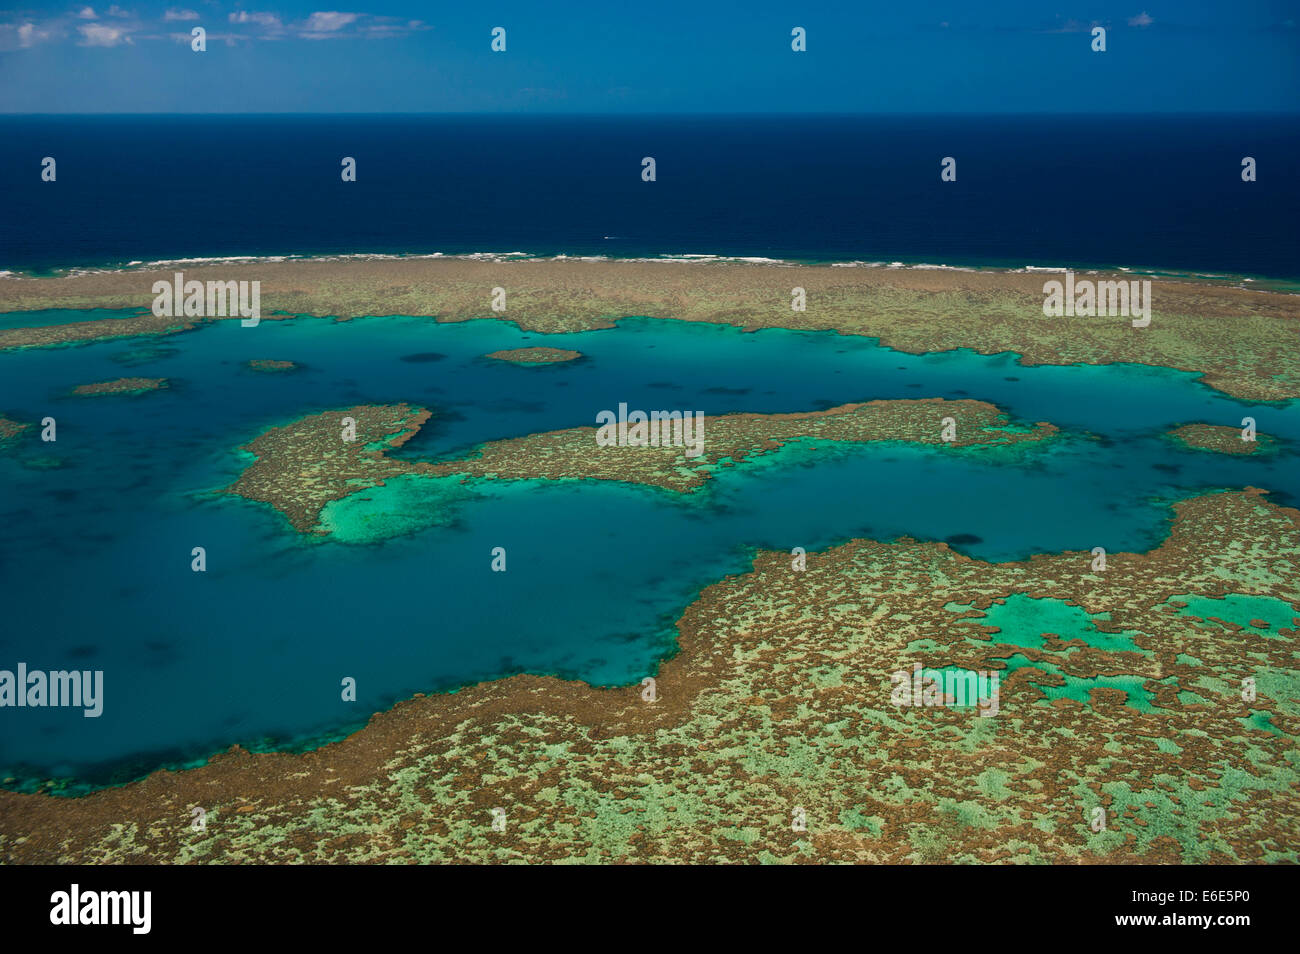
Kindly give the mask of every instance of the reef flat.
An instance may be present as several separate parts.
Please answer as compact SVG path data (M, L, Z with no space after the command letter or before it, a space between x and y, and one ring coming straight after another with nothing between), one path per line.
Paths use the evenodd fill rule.
M782 414L740 413L705 417L703 454L690 458L681 447L596 446L596 427L580 427L491 442L466 459L435 465L432 472L504 479L599 479L631 482L687 493L702 487L722 467L731 467L795 441L855 443L892 440L944 446L942 419L951 417L956 425L951 447L987 447L1044 440L1058 433L1054 426L1043 422L1027 428L1013 426L995 406L978 400L885 400L848 404L820 411Z
M1271 436L1257 433L1254 441L1243 440L1241 428L1200 423L1192 423L1176 428L1169 432L1169 437L1181 446L1188 448L1234 455L1251 455L1276 449L1277 440Z
M319 517L325 505L399 477L415 475L484 479L607 480L640 484L686 494L703 487L721 467L732 467L793 442L854 443L877 441L902 441L965 448L1039 442L1054 436L1058 430L1048 422L1026 427L1012 425L998 409L985 401L936 399L884 400L844 405L819 411L784 414L746 413L703 417L703 453L692 457L685 446L598 446L596 427L578 427L489 442L464 459L434 463L396 459L385 452L408 441L431 416L431 411L406 405L364 406L318 414L271 429L240 449L257 458L225 492L268 504L285 514L298 531L324 533ZM952 420L952 441L943 440L945 418ZM344 440L346 420L353 421L352 441Z
M326 504L380 484L386 480L410 473L419 466L387 457L383 451L402 446L432 414L427 410L401 404L389 406L362 406L312 415L286 425L270 429L240 449L256 459L225 492L271 505L284 514L294 528L304 533L312 530L319 521L320 512Z
M0 329L0 350L22 347L41 347L109 340L117 338L168 334L194 327L197 322L178 322L172 318L157 318L146 310L132 317L113 321L97 320L33 327ZM94 308L94 304L85 304L85 309Z
M84 397L119 395L137 395L168 388L168 381L164 378L126 377L113 380L75 386L70 393L75 396Z
M0 415L0 446L13 441L27 428L31 425L12 420Z
M269 373L282 373L298 369L298 365L291 361L272 359L251 359L246 363L251 370Z
M664 261L483 260L413 259L229 263L185 269L189 281L260 281L264 318L291 315L333 316L340 319L377 314L432 316L443 322L488 318L511 320L524 330L550 333L610 327L619 318L637 316L731 324L750 330L775 327L869 336L894 349L915 354L969 348L984 354L1016 352L1024 364L1107 364L1121 361L1201 373L1209 386L1245 400L1284 400L1300 397L1300 296L1180 279L1153 280L1151 325L1134 329L1126 318L1043 316L1045 271L972 271ZM54 278L7 278L0 282L0 311L52 308L141 308L135 319L0 330L0 349L182 331L212 318L157 318L148 311L153 281L172 278L172 271L128 270ZM492 288L508 291L506 312L492 311ZM1128 281L1132 273L1080 272L1096 280ZM792 311L795 288L804 289L807 310Z
M708 585L677 620L679 652L657 670L652 702L641 686L601 689L548 677L521 675L400 703L351 736L310 752L252 754L236 746L205 765L74 798L0 792L0 859L8 863L489 862L1291 862L1300 861L1295 741L1300 725L1300 511L1275 506L1261 491L1212 493L1177 503L1168 539L1148 553L1112 553L1101 571L1087 552L1068 552L1001 564L971 559L938 542L856 540L807 556L806 570L795 570L789 553L759 551L750 570ZM914 664L1002 672L999 712L991 718L956 706L900 707L891 702L891 674ZM195 806L206 810L206 828L190 828ZM1022 614L1028 600L1043 612Z
M582 357L581 352L568 349L561 349L546 347L525 347L521 348L499 350L484 355L488 358L506 361L512 363L524 365L550 364L568 362Z

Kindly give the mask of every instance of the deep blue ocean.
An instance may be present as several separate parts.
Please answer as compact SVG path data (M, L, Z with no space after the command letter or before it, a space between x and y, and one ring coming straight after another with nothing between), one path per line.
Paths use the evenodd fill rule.
M974 265L1124 266L1289 278L1300 277L1300 116L559 117L321 116L0 117L0 269L22 271L206 256L359 253L508 252L635 257L682 253L772 257L817 261L895 261ZM340 161L346 155L357 159L357 182L342 183ZM940 182L940 160L957 159L957 181ZM1241 181L1242 157L1257 159L1258 181ZM41 159L57 160L57 182L41 182ZM656 158L657 181L641 181L641 160Z

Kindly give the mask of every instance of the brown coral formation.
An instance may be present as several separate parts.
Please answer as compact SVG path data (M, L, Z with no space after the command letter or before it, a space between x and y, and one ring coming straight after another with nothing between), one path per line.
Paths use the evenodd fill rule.
M75 386L70 393L75 396L139 395L168 387L168 381L164 378L126 377L119 379Z
M523 365L533 365L562 363L572 361L582 357L582 353L574 350L545 347L524 347L520 348L500 350L486 354L485 357Z
M254 456L255 460L225 492L269 504L284 513L296 530L307 532L317 525L321 509L330 502L412 471L412 464L386 457L383 451L403 445L432 416L429 411L402 404L390 406L359 406L347 410L325 412L267 431L240 449Z
M247 362L247 366L254 371L275 373L295 370L298 366L294 362L286 360L266 359L252 359Z
M1276 439L1264 434L1256 434L1254 440L1244 440L1240 428L1200 423L1192 423L1177 428L1170 432L1168 436L1183 447L1234 455L1250 455L1271 450L1276 444Z
M262 262L198 267L185 271L188 280L260 280L264 321L278 313L347 317L378 314L430 315L444 321L503 317L530 331L559 332L609 327L620 317L639 316L733 324L752 330L775 327L870 336L902 352L921 353L968 347L986 354L1015 351L1026 365L1129 362L1201 373L1209 386L1246 400L1282 400L1300 396L1300 357L1293 344L1300 332L1300 297L1190 280L1154 279L1151 326L1135 330L1126 319L1044 317L1044 273L708 263L613 261L478 261L458 259L407 260ZM0 282L0 310L107 307L142 309L134 319L0 330L0 348L95 340L108 336L164 334L189 328L205 319L155 318L148 310L154 280L172 278L171 272L127 271L59 278L22 278ZM491 288L507 287L511 304L504 315L491 310ZM791 311L791 289L806 289L807 311ZM1132 275L1088 272L1089 279L1126 279Z
M16 439L25 429L31 425L12 420L0 415L0 445L10 442Z

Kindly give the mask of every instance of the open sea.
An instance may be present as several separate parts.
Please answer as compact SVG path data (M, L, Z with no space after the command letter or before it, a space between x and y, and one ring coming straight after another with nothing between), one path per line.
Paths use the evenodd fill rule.
M277 116L2 117L0 125L0 270L26 271L212 256L511 252L624 257L707 254L819 261L894 261L968 265L1118 266L1292 279L1300 277L1300 115L1210 116L624 117ZM942 158L956 158L956 182L940 181ZM57 183L41 181L41 159L57 161ZM341 181L341 158L357 160L357 181ZM1241 181L1241 160L1257 160L1257 182ZM656 159L656 182L641 181L644 157Z

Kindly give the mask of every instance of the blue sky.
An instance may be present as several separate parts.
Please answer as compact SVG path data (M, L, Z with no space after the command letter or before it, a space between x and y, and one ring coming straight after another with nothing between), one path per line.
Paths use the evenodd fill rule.
M1300 90L1300 3L1268 2L1016 0L807 3L745 2L474 2L454 5L387 0L362 8L346 0L145 3L37 4L0 10L0 113L126 112L851 112L1082 112L1295 111ZM792 53L789 34L795 25L807 29L807 53ZM191 52L190 31L197 25L207 30L207 52ZM1090 50L1093 25L1107 28L1107 52ZM491 29L506 28L506 52L491 52Z

